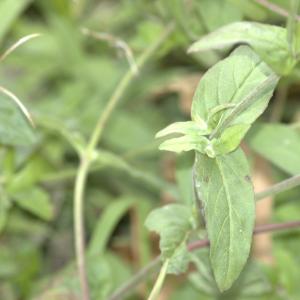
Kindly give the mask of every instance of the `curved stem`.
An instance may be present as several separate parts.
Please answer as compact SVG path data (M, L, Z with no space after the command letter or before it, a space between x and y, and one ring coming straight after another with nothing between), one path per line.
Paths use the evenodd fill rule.
M102 135L105 126L109 118L129 85L134 78L134 74L130 69L125 75L116 89L100 116L92 134L89 142L85 150L81 154L81 161L76 178L74 196L74 234L76 253L76 257L83 300L90 300L89 290L86 267L85 258L84 218L83 214L84 200L84 193L87 176L89 172L90 163L94 160L94 153ZM158 48L169 36L175 28L173 23L168 25L166 29L157 41L144 52L140 57L137 62L138 67L142 67L146 62L155 52Z
M119 101L123 95L126 89L131 82L135 76L135 74L132 70L128 70L128 71L123 78L112 96L106 106L103 112L99 118L90 140L88 147L88 151L92 152L96 148L99 141L102 135L105 126L108 120ZM145 63L153 54L158 48L167 38L171 34L175 27L173 23L172 23L167 26L165 31L160 38L141 55L138 59L136 65L139 70Z

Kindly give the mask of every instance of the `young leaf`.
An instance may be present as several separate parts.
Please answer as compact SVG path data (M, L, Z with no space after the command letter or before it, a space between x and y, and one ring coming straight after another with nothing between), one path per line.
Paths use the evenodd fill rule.
M172 124L171 124L157 133L155 137L158 138L163 137L167 135L176 133L183 134L193 134L204 135L208 133L207 126L207 125L203 120L202 123L191 121L187 121L185 122L176 122Z
M196 154L195 169L196 190L203 204L208 235L210 242L210 258L215 278L219 288L222 291L229 289L233 283L238 277L244 266L248 258L251 244L255 213L254 193L249 174L248 164L244 154L241 149L237 150L228 154L211 159L206 156L199 153Z
M212 145L213 151L216 157L216 155L221 155L234 151L239 145L241 141L250 127L250 125L248 124L239 124L226 128L222 134L219 139L215 139L212 141Z
M252 49L246 46L242 46L238 48L227 58L215 65L203 76L195 93L193 101L191 114L193 121L200 118L207 121L216 107L227 107L219 118L225 119L234 110L239 110L235 117L228 125L243 124L252 124L262 113L265 109L272 95L278 79L274 73L259 57ZM259 87L266 82L266 86ZM255 95L253 91L258 91ZM251 95L256 96L252 99Z
M160 235L160 248L163 261L169 259L167 273L172 274L179 274L186 271L189 260L189 257L186 245L186 241L193 226L191 209L184 205L176 204L170 204L151 212L147 218L145 224L149 230L154 231Z
M180 153L184 151L196 150L202 153L205 153L205 150L208 144L209 144L209 140L205 137L199 135L193 134L195 135L187 135L176 138L169 139L163 142L159 147L160 150L170 151L178 153Z
M287 32L285 28L276 26L251 22L236 22L225 26L203 37L189 48L188 52L206 51L212 49L219 49L241 43L245 43L251 46L269 65L273 67L278 74L285 75L289 73L295 65L296 61L290 53L287 37Z

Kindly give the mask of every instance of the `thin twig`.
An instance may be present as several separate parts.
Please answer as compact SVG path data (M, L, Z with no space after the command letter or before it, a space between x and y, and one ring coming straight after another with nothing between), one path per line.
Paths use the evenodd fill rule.
M132 81L135 75L130 71L128 71L119 84L117 88L107 104L100 117L98 121L89 143L88 149L91 153L91 149L95 149L102 135L105 126L113 111L123 95L125 91L129 85ZM162 35L158 40L158 41L148 48L140 57L137 61L137 66L138 68L142 67L145 63L153 54L161 44L171 34L174 29L174 24L172 23L167 26L165 31Z
M33 128L34 127L35 127L33 120L29 112L25 106L17 96L7 89L1 86L0 87L0 92L6 95L7 96L16 103L19 108L25 116Z
M83 34L94 38L98 40L101 40L109 42L112 45L117 48L119 48L123 51L131 69L134 74L137 75L138 73L138 67L135 61L132 50L131 49L127 43L121 39L110 34L105 32L97 32L84 27L81 30Z
M101 138L104 128L112 113L121 99L128 86L132 81L135 75L131 70L129 70L118 85L99 118L86 148L81 154L80 161L80 165L78 169L75 185L74 194L74 236L76 252L76 257L81 288L82 296L83 300L90 300L88 281L86 272L85 253L84 224L83 208L84 194L87 176L92 162L95 158L95 150ZM143 53L137 62L138 67L142 67L156 51L161 44L166 40L174 29L174 25L170 24L163 33L158 40Z
M23 37L16 42L5 51L0 57L0 62L1 62L10 54L19 47L30 40L37 37L39 37L42 35L39 33L34 33Z
M253 0L257 3L263 6L273 12L277 14L282 16L287 17L289 16L289 12L284 9L281 7L277 5L266 0ZM297 15L296 17L297 21L300 21L300 16Z
M158 271L158 267L160 266L161 262L160 257L156 257L155 259L142 269L126 282L111 295L107 300L120 300L125 298L129 293L133 292L136 287L141 283L147 279L150 275ZM255 235L264 233L291 229L300 227L300 221L290 221L292 222L269 224L257 226L254 230L253 234ZM188 250L193 251L199 249L204 248L209 246L209 242L206 238L205 240L200 240L192 242L188 245Z
M269 196L271 196L290 189L300 185L300 174L299 174L280 182L261 192L257 193L256 193L255 197L256 201L260 200Z

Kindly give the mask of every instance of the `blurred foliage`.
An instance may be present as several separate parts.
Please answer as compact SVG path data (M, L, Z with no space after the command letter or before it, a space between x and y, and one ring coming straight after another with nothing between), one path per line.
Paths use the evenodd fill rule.
M0 29L1 53L23 36L36 32L43 35L16 49L0 66L0 83L22 99L33 115L37 128L31 128L16 106L4 96L0 96L0 161L1 165L0 184L0 299L10 300L23 299L78 299L78 280L74 264L72 203L74 178L78 164L76 149L85 144L104 106L124 74L131 66L124 52L115 42L117 38L127 43L135 59L153 44L170 21L177 24L172 35L155 54L143 70L139 71L108 123L100 146L104 154L100 162L95 163L89 176L85 205L88 257L88 275L93 299L107 299L108 295L138 269L150 261L157 252L157 241L147 233L144 222L151 209L172 201L190 203L193 196L191 177L192 160L187 153L176 160L173 155L159 153L154 136L156 132L171 122L188 119L187 111L195 85L190 78L194 75L198 79L205 70L226 55L230 51L210 51L199 54L187 55L186 50L191 43L202 35L234 21L247 20L282 25L286 22L284 18L273 13L251 0L102 0L2 0L0 4ZM251 262L244 275L228 294L218 295L212 281L205 251L195 254L194 261L195 266L181 283L170 280L171 292L168 299L299 299L300 257L300 231L275 234L273 241L273 266ZM299 81L296 76L285 79L289 90L278 124L259 124L249 133L246 143L270 163L274 180L280 180L299 172L300 126ZM295 189L276 197L272 219L284 221L300 218L300 189ZM145 299L153 283L147 282L131 299ZM113 39L96 39L83 33L82 28L109 35ZM260 121L268 122L273 110L279 105L276 97ZM287 1L276 0L275 3L287 9Z

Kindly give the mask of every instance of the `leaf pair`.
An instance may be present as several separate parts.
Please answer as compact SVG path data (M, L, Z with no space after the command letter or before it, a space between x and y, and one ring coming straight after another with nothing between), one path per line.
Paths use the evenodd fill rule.
M265 109L277 83L278 78L270 68L248 47L242 46L237 49L227 58L217 64L213 67L203 76L194 96L191 115L193 121L173 123L159 132L155 137L162 137L171 134L182 134L183 136L168 140L161 144L160 149L171 151L178 153L185 151L195 150L212 158L221 155L234 151L236 149L254 121Z

